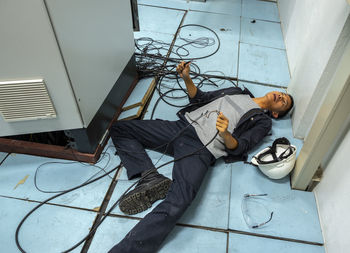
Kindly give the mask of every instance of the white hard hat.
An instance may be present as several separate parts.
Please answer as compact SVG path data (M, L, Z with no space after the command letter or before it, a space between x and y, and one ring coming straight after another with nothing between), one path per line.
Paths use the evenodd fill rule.
M266 148L262 150L258 153L252 158L251 163L259 167L260 170L267 176L272 179L280 179L288 175L294 167L296 159L296 150L297 150L296 146L290 144L289 140L284 137L283 138L279 138L274 141L272 146Z

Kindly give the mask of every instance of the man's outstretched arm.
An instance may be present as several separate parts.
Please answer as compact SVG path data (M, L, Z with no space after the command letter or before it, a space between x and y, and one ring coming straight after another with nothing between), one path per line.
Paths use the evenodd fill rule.
M190 72L190 63L186 64L184 63L186 62L181 62L177 67L177 69L176 69L180 76L181 77L182 77L185 83L188 94L190 98L194 98L197 93L197 88L194 84L189 74Z

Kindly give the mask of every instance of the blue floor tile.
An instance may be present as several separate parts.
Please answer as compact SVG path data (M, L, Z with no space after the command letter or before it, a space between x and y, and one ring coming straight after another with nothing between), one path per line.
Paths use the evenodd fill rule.
M166 239L163 244L159 252L160 253L179 253L177 252L191 253L195 252L202 253L210 253L214 252L221 253L225 253L226 251L227 236L226 233L212 231L192 228L187 228L177 226L170 234Z
M96 177L105 173L98 168L84 164L75 162L26 155L16 154L8 157L0 168L0 195L39 201L43 201L58 193L45 193L41 192L35 188L34 177L37 170L37 186L42 190L47 191L62 191L80 185L97 173ZM71 192L51 201L53 203L91 209L99 207L111 182L111 178L106 177L96 182ZM109 159L111 160L105 170L110 171L117 163L117 158L113 154L105 156L98 165L102 168L106 165ZM22 184L18 183L23 180ZM112 172L111 176L115 175ZM42 165L38 170L37 168Z
M176 45L183 45L188 43L182 40L184 39L188 39L192 41L197 40L206 43L208 38L216 43L205 47L197 45L187 45L186 49L190 51L188 55L183 54L182 58L189 59L194 59L194 63L198 65L202 73L205 73L209 71L220 71L222 76L237 77L238 44L238 40L239 38L237 33L223 32L218 33L220 45L217 38L212 32L199 27L183 27L176 41ZM172 56L178 58L174 53Z
M242 16L241 22L242 20L241 29L242 29L241 33L241 37L240 41L244 43L253 44L268 47L280 49L285 49L283 37L281 29L280 23L268 22L259 20L255 20L250 18L243 18Z
M161 253L176 253L180 252L189 253L197 252L206 253L212 252L225 253L226 249L227 237L226 233L216 232L192 228L175 226L175 228L166 239L158 252ZM138 221L134 220L112 217L108 217L98 230L93 240L89 252L106 252L121 240Z
M210 13L205 13L193 11L189 11L186 16L183 25L192 24L198 24L209 28L220 34L232 34L234 40L238 40L240 32L240 17L236 16L220 14ZM198 31L198 28L194 27L192 28L190 27L186 30L193 32Z
M231 229L254 233L293 239L319 243L323 243L323 241L314 194L311 192L307 192L290 190L289 179L288 177L278 180L272 180L263 175L258 168L248 164L237 164L232 165L232 181L231 190L229 227ZM243 216L241 207L243 196L246 194L268 194L268 196L259 198L259 206L267 210L263 215L254 213L252 216L256 223L263 223L270 217L266 217L266 213L274 212L272 220L265 225L256 229L249 227L246 223ZM247 210L251 212L255 210Z
M7 154L8 153L0 152L0 163L6 158Z
M215 13L228 14L234 16L240 16L241 14L241 0L206 0L205 2L195 1L190 1L190 10L195 10L199 11Z
M123 218L109 217L100 225L93 239L90 247L88 251L90 253L107 252L116 244L123 239L126 235L138 222L137 220L127 219Z
M143 31L148 31L162 33L175 34L176 31L184 14L184 11L154 7L148 6L138 5L138 10L140 30Z
M263 20L273 21L276 22L280 22L279 14L277 4L275 3L265 1L255 0L242 0L242 16L245 17Z
M229 238L229 248L228 252L243 253L269 253L273 252L284 253L296 253L294 252L303 253L325 253L324 247L322 246L311 245L292 242L265 238L245 235L239 234L230 233Z
M96 213L68 208L45 205L35 211L22 225L19 235L19 240L23 249L27 252L61 252L70 248L88 234L89 230L93 223ZM37 205L36 203L0 197L0 225L0 238L1 252L11 253L20 252L17 248L15 242L15 232L18 225L25 215L33 208ZM82 246L80 246L71 252L80 252Z
M144 78L139 81L128 98L123 107L125 107L138 103L140 103L145 95L153 79L154 78Z
M221 159L212 167L210 167L199 191L195 199L191 205L180 220L179 223L195 225L223 229L228 229L228 218L229 208L230 190L231 164L225 164Z
M290 79L289 70L285 50L270 48L248 44L240 43L239 68L239 73L238 75L239 79L244 80L268 84L270 84L287 87L289 83Z

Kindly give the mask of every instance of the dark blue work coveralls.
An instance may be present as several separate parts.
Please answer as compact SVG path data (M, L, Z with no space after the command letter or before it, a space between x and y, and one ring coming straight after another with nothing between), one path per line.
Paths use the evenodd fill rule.
M190 106L183 109L178 113L180 120L176 121L154 120L144 120L118 121L112 126L111 135L114 144L126 170L129 179L139 176L144 171L155 167L144 149L160 151L172 156L176 159L198 150L196 154L174 162L172 175L173 181L165 199L139 222L122 240L108 252L113 253L145 253L156 252L165 238L174 227L176 223L196 196L209 166L215 162L214 156L203 146L194 129L183 116L185 112L194 110L203 105L217 98L225 95L242 94L251 94L247 89L243 91L239 88L234 87L212 92L202 92L199 88L195 97L190 100ZM234 150L227 149L228 156L224 158L226 162L230 162L246 159L247 151L258 143L271 130L271 119L260 109L253 109L243 115L232 135L238 140L238 147ZM173 139L180 131L184 131L177 138Z

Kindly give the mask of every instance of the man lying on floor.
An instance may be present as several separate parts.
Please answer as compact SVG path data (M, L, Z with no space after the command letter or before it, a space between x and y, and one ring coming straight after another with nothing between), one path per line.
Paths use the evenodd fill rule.
M190 102L190 105L178 112L179 120L175 121L155 120L137 120L116 122L112 127L111 136L119 156L127 171L128 179L143 177L133 190L120 199L120 210L127 214L135 214L149 208L157 200L166 198L147 215L116 245L108 252L113 253L121 253L156 252L163 241L173 228L195 197L210 165L214 164L215 160L221 157L227 162L241 161L247 159L247 152L256 145L270 132L272 123L270 116L278 118L288 113L293 106L293 100L291 96L277 91L271 92L262 97L255 98L247 89L243 90L237 87L228 88L210 92L204 92L197 88L190 77L190 65L183 62L177 66L177 71L185 82ZM165 153L174 157L175 161L173 167L172 180L158 173L144 149L149 149Z

